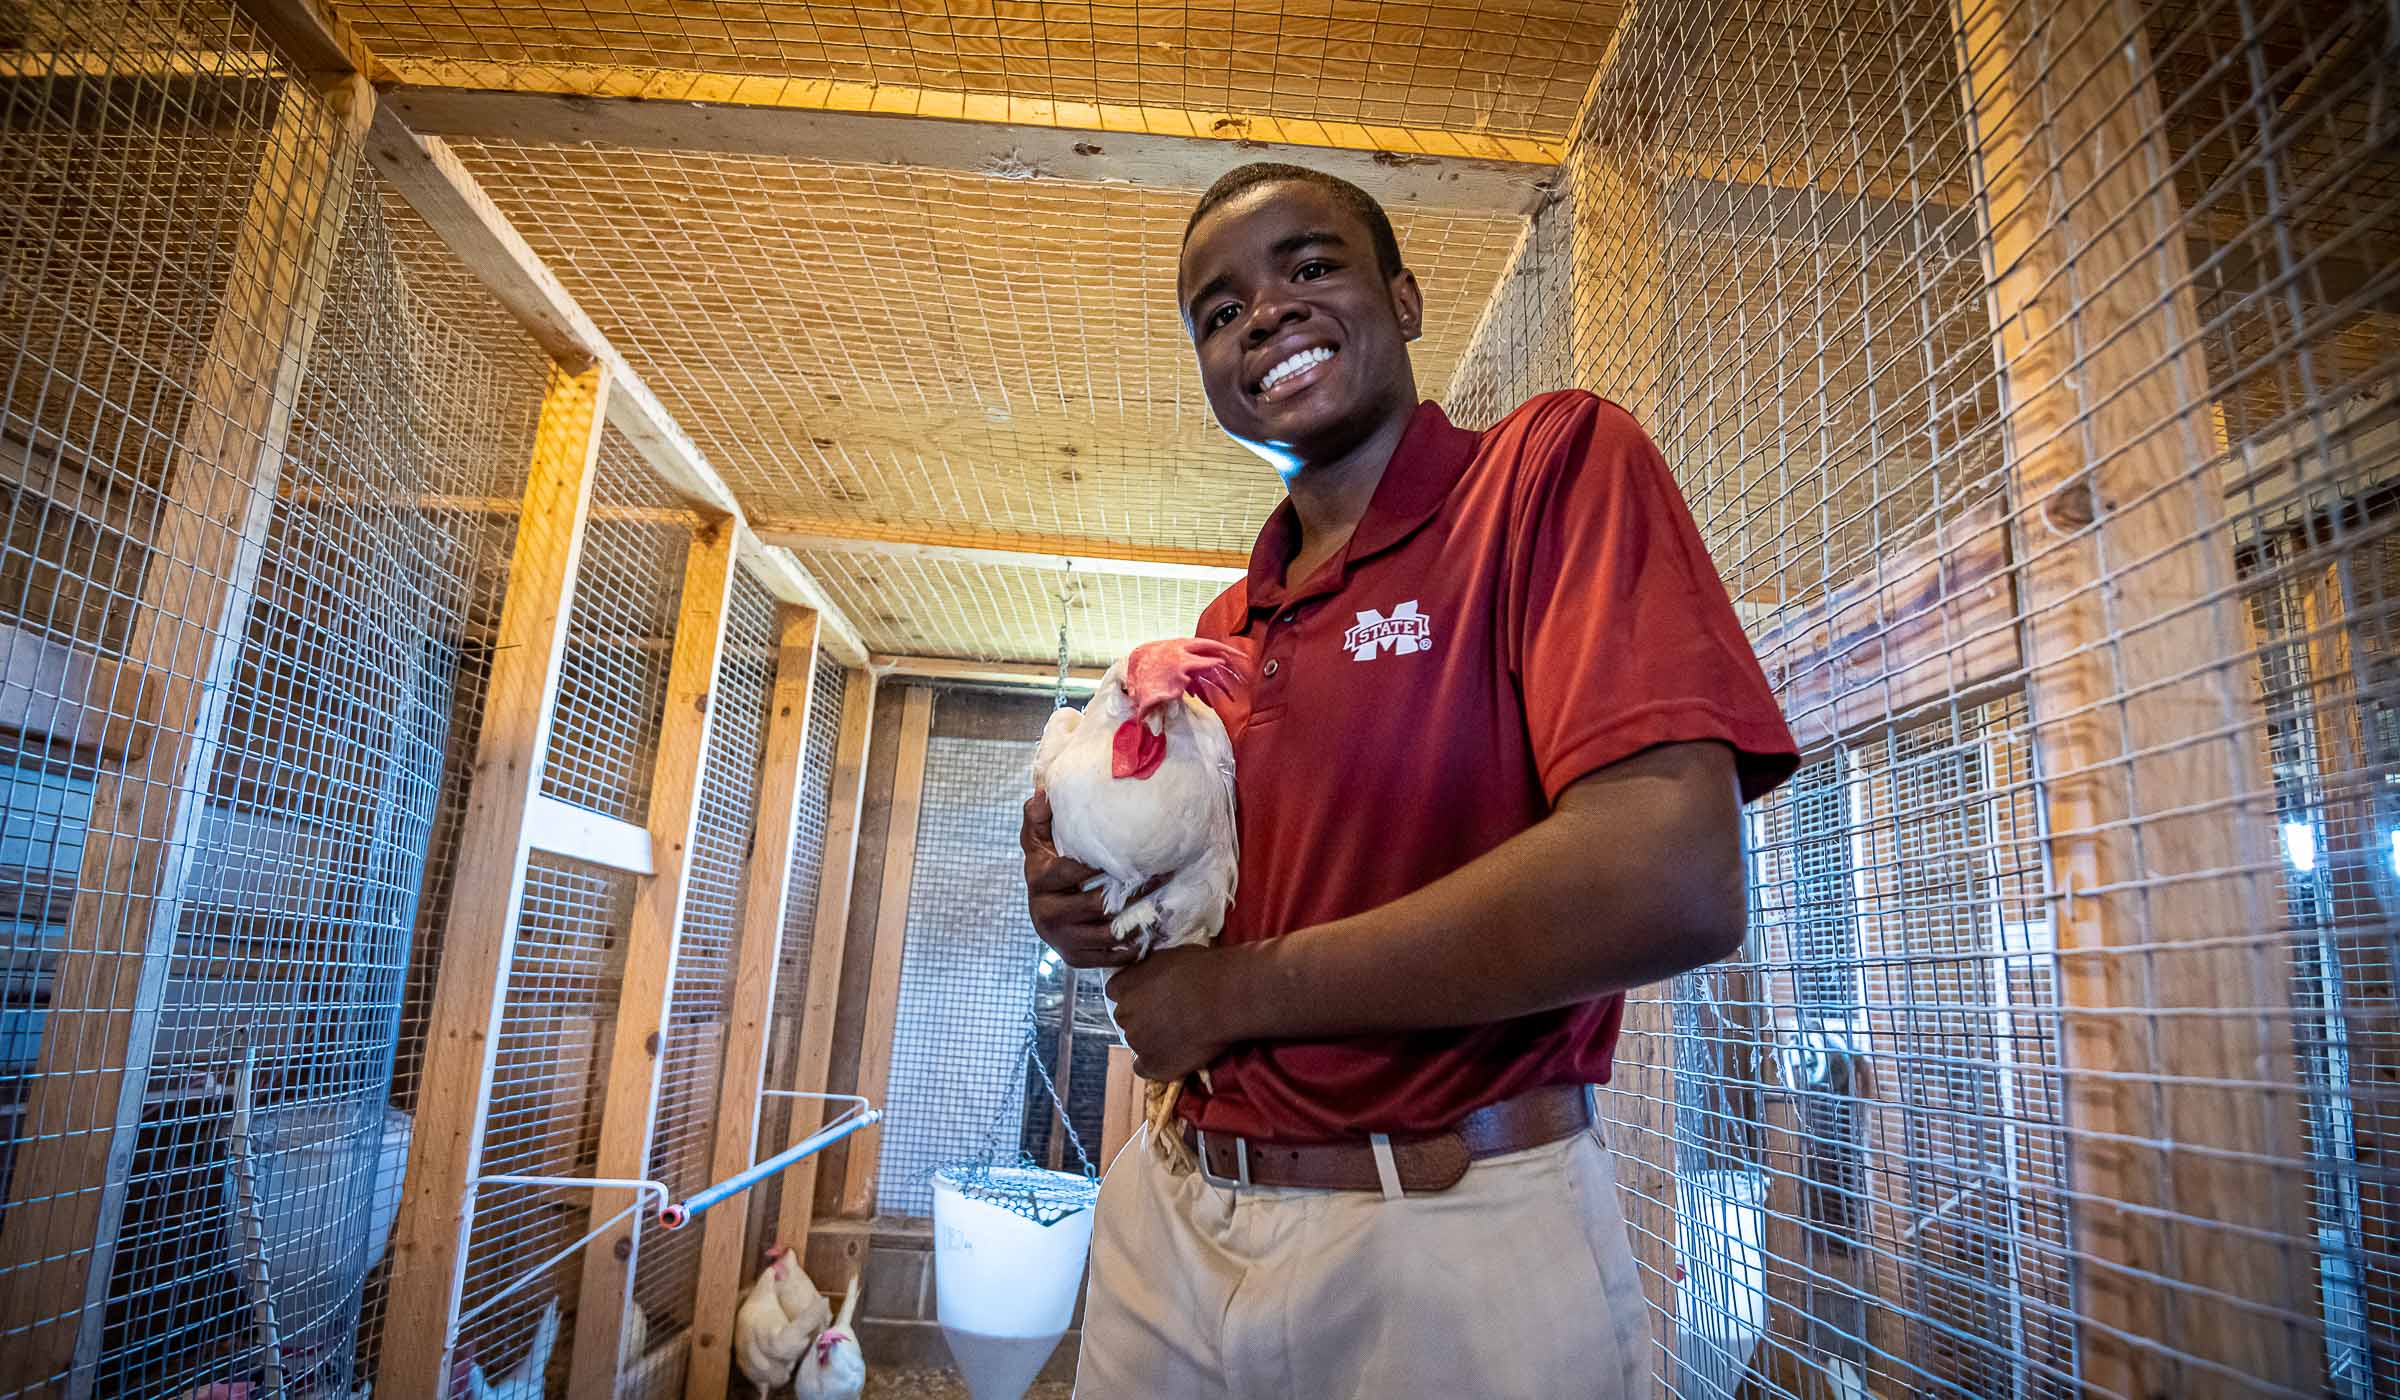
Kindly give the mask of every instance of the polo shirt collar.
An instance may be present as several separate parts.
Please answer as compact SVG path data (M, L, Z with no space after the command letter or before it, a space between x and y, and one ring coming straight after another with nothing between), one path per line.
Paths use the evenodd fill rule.
M1436 403L1420 403L1380 480L1366 512L1341 555L1315 577L1287 590L1281 577L1300 543L1300 523L1288 497L1273 511L1254 544L1245 589L1250 609L1234 630L1246 633L1252 617L1298 600L1335 591L1352 566L1403 542L1437 511L1474 457L1480 435L1454 426Z

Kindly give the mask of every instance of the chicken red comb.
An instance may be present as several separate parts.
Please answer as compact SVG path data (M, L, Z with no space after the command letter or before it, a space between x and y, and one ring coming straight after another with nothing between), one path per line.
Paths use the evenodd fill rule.
M1227 698L1248 680L1248 654L1224 642L1201 638L1182 638L1143 644L1133 649L1126 658L1125 683L1137 715L1144 715L1165 704L1196 692L1204 701Z

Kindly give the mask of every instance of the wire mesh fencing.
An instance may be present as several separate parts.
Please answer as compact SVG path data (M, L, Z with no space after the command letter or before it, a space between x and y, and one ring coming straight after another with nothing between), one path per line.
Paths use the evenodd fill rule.
M1810 758L1794 782L1752 813L1753 933L1743 956L1638 997L1606 1102L1653 1311L1661 1387L1673 1395L2381 1395L2400 1382L2390 1170L2393 915L2400 878L2382 739L2385 542L2400 451L2390 397L2400 360L2400 145L2391 88L2400 41L2388 6L2226 2L1648 6L1629 17L1588 101L1561 200L1536 218L1451 392L1481 422L1536 390L1580 384L1629 406L1666 451ZM1567 364L1544 348L1564 318Z
M878 1177L875 1204L882 1215L930 1216L932 1208L931 1176L939 1167L991 1155L1010 1162L1025 1149L1026 1044L1034 1013L1035 978L1046 954L1033 932L1023 900L1021 862L1015 843L1034 746L1034 741L956 736L936 732L928 742Z
M220 6L137 4L21 10L0 92L0 354L6 355L0 617L7 676L0 712L8 896L8 1204L0 1216L0 1392L180 1394L214 1381L265 1375L311 1393L350 1385L365 1282L382 1257L412 1120L389 1102L398 1016L456 712L472 703L471 627L489 591L487 519L428 508L429 499L486 489L494 364L408 286L373 176L359 165L353 110L296 82L261 36Z
M661 1054L660 1083L648 1176L681 1200L710 1184L734 971L743 914L743 866L751 854L758 787L777 660L775 599L745 572L736 576L730 595L718 682L712 694L710 745L691 848L689 877ZM635 1269L634 1302L644 1313L643 1333L653 1348L691 1325L700 1266L701 1231L689 1229L645 1239ZM661 1394L682 1389L680 1372L643 1370L637 1394Z
M812 680L794 832L790 882L781 926L775 1001L770 1016L769 1089L782 1089L794 1083L823 880L833 777L849 674L834 657L819 655ZM777 1176L754 1190L751 1236L762 1248L773 1243L787 1176ZM761 1105L759 1139L762 1153L792 1145L793 1099L769 1098Z

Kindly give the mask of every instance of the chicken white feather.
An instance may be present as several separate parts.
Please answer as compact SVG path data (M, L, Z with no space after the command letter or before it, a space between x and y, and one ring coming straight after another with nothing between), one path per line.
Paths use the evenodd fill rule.
M1189 692L1226 693L1242 681L1242 654L1218 642L1185 639L1143 645L1111 667L1082 711L1060 708L1047 723L1034 760L1034 783L1050 798L1052 844L1061 855L1094 867L1114 934L1145 956L1159 949L1210 942L1218 935L1235 892L1239 865L1232 741L1217 713ZM1152 1084L1147 1088L1151 1139L1178 1172L1191 1166L1179 1136L1168 1131L1181 1086ZM1167 882L1144 896L1142 887L1163 874Z
M818 1334L810 1351L801 1358L794 1380L794 1391L799 1400L859 1400L865 1387L866 1369L860 1345L852 1328L852 1319L860 1291L859 1280L855 1276L834 1324Z
M768 1266L759 1275L737 1311L735 1326L735 1357L743 1375L768 1396L790 1382L798 1360L827 1321L831 1311L792 1251L780 1243L770 1249Z

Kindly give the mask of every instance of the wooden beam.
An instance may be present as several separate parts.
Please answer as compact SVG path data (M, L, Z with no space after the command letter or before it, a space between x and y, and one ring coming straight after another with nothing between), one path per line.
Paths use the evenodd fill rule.
M745 868L744 891L710 1179L721 1182L747 1169L757 1160L759 1114L793 870L793 858L805 790L825 775L807 773L805 763L819 630L815 613L787 605L778 611L778 651L756 808L755 836ZM688 1400L715 1400L728 1394L734 1317L743 1284L746 1214L728 1207L706 1215L685 1393Z
M0 732L16 735L30 758L43 746L55 745L62 753L78 752L115 765L139 757L150 741L141 714L144 674L120 662L87 649L58 642L20 627L0 622Z
M1144 1119L1145 1107L1141 1081L1133 1072L1133 1056L1129 1047L1120 1042L1108 1046L1100 1164L1104 1173L1139 1129Z
M907 918L934 696L928 687L914 686L906 691L899 743L856 1093L884 1107L893 1057ZM879 1131L853 1136L846 1158L839 1214L855 1219L873 1214L882 1137Z
M1057 666L1030 662L993 662L961 659L877 654L868 663L878 676L906 680L936 681L1047 690L1057 686ZM1100 667L1070 667L1067 686L1070 691L1089 692L1106 674Z
M1058 1125L1048 1135L1047 1166L1054 1171L1061 1168L1071 1115L1074 1063L1075 1017L1080 991L1080 980L1075 969L1062 966L1060 972L1065 981L1061 1020L1054 1047L1055 1068L1051 1078L1054 1094L1053 1115Z
M2053 886L2083 1383L2097 1393L2201 1397L2271 1390L2314 1395L2322 1385L2322 1319L2303 1321L2318 1295L2307 1167L2292 1046L2291 982L2276 892L2256 871L2274 869L2271 795L2259 763L2264 731L2222 496L2210 463L2209 386L2175 194L2147 42L2138 11L2115 0L2068 0L2031 9L2005 0L1965 0L1958 39L1990 248L1995 348L2005 376L2032 734Z
M776 517L751 522L763 541L790 549L967 564L1074 571L1091 574L1229 583L1245 576L1250 558L1244 551L1133 545L1076 537L1016 534L955 527L903 527L848 520Z
M316 0L237 0L237 8L302 71L327 75L363 74L372 79L378 77L372 57L349 24Z
M353 188L357 144L375 103L365 83L352 79L283 94L234 239L222 298L169 461L158 522L120 674L155 676L151 743L96 777L69 935L58 957L8 1191L7 1230L0 1240L0 1332L12 1334L0 1360L0 1389L13 1381L33 1391L66 1374L69 1395L85 1393L98 1360L107 1293L176 926L270 524L285 448Z
M867 647L853 624L815 577L786 550L766 545L745 527L741 544L743 563L771 594L783 602L809 610L818 617L819 646L849 667L865 666L868 656Z
M1390 207L1530 214L1553 185L1564 148L1556 142L1467 131L1273 118L1262 115L1082 103L871 84L747 77L722 74L438 61L395 58L397 85L387 97L414 129L438 137L724 153L945 170L1015 179L1050 178L1180 191L1201 191L1233 167L1255 160L1295 162L1349 179Z
M593 865L642 876L655 874L653 841L648 829L548 796L535 797L526 817L526 840L530 849Z
M386 106L379 107L367 144L367 156L470 271L554 359L570 368L601 361L609 366L614 386L608 400L609 424L622 434L666 485L707 517L742 517L734 494L684 431L444 143L420 137ZM816 610L835 652L856 665L866 654L857 632L816 579L785 551L772 546L743 546L744 561L777 598Z
M1802 750L1816 750L1839 738L1861 738L1953 704L1976 704L2014 686L2022 669L2015 594L2010 575L2005 502L1995 497L1940 528L1935 535L1879 564L1874 575L1845 586L1758 637L1756 648Z
M641 883L625 937L620 998L611 1042L594 1175L627 1180L647 1176L654 1137L664 1035L689 883L690 847L712 740L714 699L735 562L735 522L726 519L693 536L687 555L663 718L650 786L648 821L657 871ZM577 1400L607 1400L614 1395L623 1323L638 1257L636 1223L626 1220L602 1232L585 1246L569 1394ZM596 1192L591 1208L594 1227L624 1206L620 1192Z
M555 370L542 410L512 557L467 806L458 840L458 863L426 1032L421 1082L434 1091L420 1096L404 1189L393 1235L386 1334L411 1344L383 1347L375 1385L380 1394L442 1395L466 1268L464 1213L472 1182L481 1172L501 1018L519 924L530 842L528 828L546 762L610 384L605 365L578 374Z
M818 899L811 930L811 951L788 1089L808 1093L827 1093L834 1038L836 1004L847 941L858 841L877 684L872 672L854 669L847 674L829 801ZM805 1250L814 1217L817 1160L802 1161L783 1181L776 1239ZM793 1099L787 1140L779 1148L791 1147L823 1124L823 1105L816 1100Z

